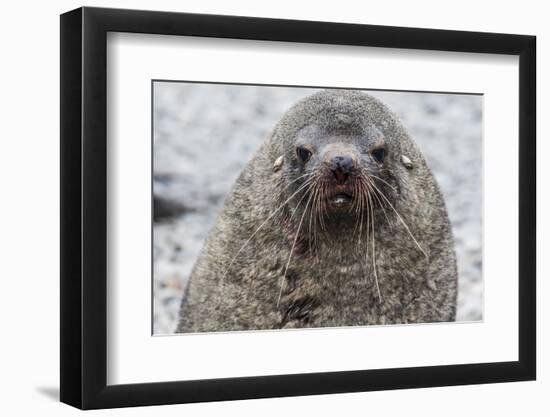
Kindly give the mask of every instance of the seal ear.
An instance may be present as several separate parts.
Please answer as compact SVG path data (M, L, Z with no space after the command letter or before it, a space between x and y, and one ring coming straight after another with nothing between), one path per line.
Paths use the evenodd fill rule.
M280 170L283 164L283 157L281 154L275 161L273 165L273 171L276 172Z
M413 168L413 164L411 160L405 155L401 155L401 163L409 170Z

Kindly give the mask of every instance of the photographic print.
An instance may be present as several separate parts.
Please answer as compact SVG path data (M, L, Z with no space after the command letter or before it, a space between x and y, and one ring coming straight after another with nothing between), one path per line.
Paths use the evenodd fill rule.
M60 401L84 409L251 399L535 380L536 376L536 37L525 35L185 13L83 7L62 14L60 31L61 105Z
M482 240L482 94L394 91L231 84L154 80L152 84L153 152L153 335L165 334L478 321L483 319Z

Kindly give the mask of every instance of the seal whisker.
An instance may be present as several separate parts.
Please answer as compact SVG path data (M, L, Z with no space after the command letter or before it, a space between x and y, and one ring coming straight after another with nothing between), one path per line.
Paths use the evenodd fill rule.
M362 182L360 178L356 181L355 190L355 199L354 203L356 206L357 221L354 227L354 236L358 228L359 231L358 242L358 247L360 247L361 242L362 228L364 208L364 195L366 191Z
M310 194L303 213L298 226L290 252L289 256L281 282L276 306L279 307L281 297L285 282L286 277L288 270L292 257L294 250L296 244L298 239L302 223L307 212L307 210L312 198L312 194ZM305 192L303 196L307 195Z
M358 200L358 188L360 188L356 185L354 189L354 193L355 199L354 197L353 205L355 212L355 216L356 218L353 230L353 237L356 234L360 225L359 222L360 208Z
M380 303L382 303L382 298L380 289L379 284L376 263L375 238L375 231L374 222L373 207L374 201L371 201L370 207L370 211L371 217L370 221L372 228L372 254L373 274L375 279L375 283ZM369 192L368 197L370 201L371 197Z
M386 196L382 193L380 191L373 183L372 185L380 194L392 209L395 213L399 219L418 248L424 255L428 260L430 258L418 242L410 230L408 226L401 216L390 202Z
M322 231L325 232L327 231L325 221L324 219L326 210L327 187L326 181L324 180L319 180L320 184L320 195L319 214L319 218Z
M300 205L303 200L308 194L311 190L315 184L310 180L309 179L304 182L304 185L308 186L306 187L307 189L305 190L303 195L298 202L295 208L294 208L290 217L290 219L292 219L300 206Z
M279 197L289 189L298 180L306 178L304 181L305 182L313 177L314 173L309 172L303 175L302 175L295 179L291 181L275 194L278 198Z
M392 229L392 224L390 220L386 211L385 206L382 201L378 195L378 191L375 190L372 194L373 196L377 201L380 208L381 208L387 223L390 229L391 231Z
M316 230L315 232L316 236L316 240L318 235L317 223L318 221L321 229L322 230L318 233L322 232L323 226L321 219L322 201L322 191L318 183L317 184L316 191L315 220L315 224Z
M353 231L353 237L358 231L358 248L360 244L360 237L361 217L361 213L362 215L360 204L360 185L358 182L355 187L354 194L354 201L353 203L355 207L356 219Z
M365 195L367 191L366 190L363 184L363 183L360 182L361 191L359 195L360 197L359 202L360 200L360 210L359 229L358 246L360 247L361 245L362 233L364 218L365 208Z
M312 212L313 206L315 204L312 204L312 208L309 211L308 231L308 235L307 233L308 239L308 245L309 253L312 253L312 243L313 239L312 234L312 226L313 210ZM315 190L313 190L313 195L315 194ZM313 201L314 202L314 198Z
M322 227L321 219L322 203L322 192L321 187L319 183L319 174L317 174L315 178L315 194L313 203L315 209L312 211L316 214L313 216L314 228L315 244L316 248L319 237L318 232L319 230L317 226L317 220Z
M316 223L316 218L317 202L318 188L319 187L315 186L313 192L312 205L309 211L309 230L308 234L309 242L309 249L310 253L313 253L312 246L313 241L313 248L315 248L315 253L317 253L317 246ZM313 222L313 228L311 227Z
M386 219L386 221L391 231L392 230L393 230L392 224L389 218L385 208L385 205L378 195L382 193L378 188L373 185L372 179L371 181L368 174L365 179L372 184L373 188L372 187L373 192L372 193L373 197L377 200L379 207L381 208Z
M261 229L267 224L269 220L273 218L293 197L304 189L309 184L305 183L299 187L297 191L293 193L290 197L269 215L251 235L240 248L232 259L224 273L221 278L221 282L223 283L225 277L237 258L244 249L248 244Z
M370 234L370 224L372 220L372 216L370 213L371 204L369 196L370 192L370 188L369 184L365 182L364 184L365 190L364 196L366 215L367 219L366 224L366 247L365 254L367 267L370 258L369 254ZM365 282L367 282L368 276L366 273L365 278Z
M369 177L371 177L381 181L389 187L395 192L397 192L397 189L382 178L371 173L369 173Z

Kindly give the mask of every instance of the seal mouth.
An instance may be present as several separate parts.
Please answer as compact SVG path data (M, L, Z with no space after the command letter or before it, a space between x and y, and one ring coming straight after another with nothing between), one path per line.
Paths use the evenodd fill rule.
M342 192L343 193L338 193L329 198L330 203L331 203L336 206L339 207L345 206L351 203L353 199L352 195L348 193Z
M328 197L328 201L332 206L336 208L340 208L345 207L351 204L353 200L353 188L352 184L333 184L331 188L331 192Z
M327 200L332 207L336 209L345 208L351 205L354 199L353 184L349 183L344 184L332 184Z

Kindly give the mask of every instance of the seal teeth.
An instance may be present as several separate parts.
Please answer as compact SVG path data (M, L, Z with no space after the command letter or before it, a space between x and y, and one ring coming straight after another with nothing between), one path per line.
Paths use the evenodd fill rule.
M341 205L349 203L352 199L353 198L349 195L344 193L340 193L336 195L330 200L335 204L337 205Z

